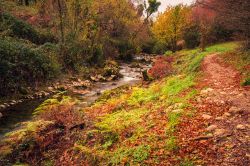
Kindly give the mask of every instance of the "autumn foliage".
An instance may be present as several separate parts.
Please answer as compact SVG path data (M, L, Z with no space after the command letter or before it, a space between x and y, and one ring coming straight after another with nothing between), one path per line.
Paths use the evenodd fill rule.
M158 78L162 78L171 74L173 71L171 64L173 61L173 57L168 57L160 56L158 57L157 57L152 68L148 71L148 74L152 77L158 79Z

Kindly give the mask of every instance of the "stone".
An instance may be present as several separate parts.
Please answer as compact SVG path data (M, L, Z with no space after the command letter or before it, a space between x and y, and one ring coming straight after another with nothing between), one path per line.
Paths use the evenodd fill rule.
M98 82L100 80L96 77L92 76L90 76L90 79L95 82Z
M210 125L209 128L208 126L206 130L209 131L213 131L217 129L217 125Z
M239 123L236 127L236 129L240 130L244 130L246 127L244 125L240 124Z
M170 111L173 113L177 113L178 114L183 112L183 109L178 109Z
M238 114L243 112L243 110L237 107L233 106L229 109L230 114L231 113L234 114Z
M241 93L236 96L238 97L245 97L245 94L243 93Z
M208 89L201 90L200 94L206 94L213 91L213 89L211 88L206 88Z
M150 76L149 78L148 72L149 71L145 70L143 71L142 72L143 80L146 81L150 81Z
M214 135L218 137L222 137L228 132L224 129L215 129Z
M82 86L86 87L86 88L91 86L91 82L88 80L81 82Z
M222 117L216 117L215 120L219 121L225 119Z
M212 116L205 114L204 115L203 113L202 118L208 120L212 118Z
M10 102L15 104L17 101L15 100L10 100L12 101Z
M10 105L7 103L2 104L5 105L5 108L9 107Z
M0 109L5 109L7 107L4 105L0 105Z
M29 93L28 89L24 87L21 87L18 89L21 94L26 95Z
M198 103L202 103L202 101L200 97L197 97L196 100Z
M226 117L230 117L232 115L230 113L226 112L226 114L225 112L223 116Z
M48 87L49 92L50 91L53 91L55 89L52 87Z

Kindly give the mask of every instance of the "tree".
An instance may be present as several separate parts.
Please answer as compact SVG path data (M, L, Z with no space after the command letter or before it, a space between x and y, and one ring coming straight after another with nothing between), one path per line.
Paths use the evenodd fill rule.
M160 7L161 3L162 2L158 2L157 0L148 0L148 7L145 0L144 2L144 6L146 10L146 16L145 20L149 20L148 19L153 13L157 12L159 7Z
M162 14L161 14L158 16L156 21L153 26L152 30L156 38L161 41L165 43L170 46L171 49L174 53L177 49L177 41L181 39L182 35L182 31L188 21L188 16L190 12L190 8L186 7L188 6L181 5L179 5L174 7L170 7Z
M206 9L212 10L216 13L217 17L223 25L230 29L235 31L240 34L246 42L246 46L249 50L250 46L250 30L249 26L250 18L250 5L249 0L201 0L197 0L196 4Z
M196 5L192 7L192 20L194 23L195 24L199 25L200 39L200 47L202 51L204 51L206 46L207 46L209 38L210 33L212 29L213 23L214 25L215 16L216 16L214 12L210 9L207 9L202 7L198 4L196 4Z

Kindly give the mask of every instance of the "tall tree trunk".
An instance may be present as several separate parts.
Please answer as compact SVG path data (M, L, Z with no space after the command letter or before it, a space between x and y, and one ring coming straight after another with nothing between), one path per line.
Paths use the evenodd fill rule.
M29 6L29 0L25 0L25 5L28 6Z
M63 15L63 11L62 7L61 0L57 0L58 4L59 17L60 21L60 25L58 26L60 26L61 40L61 44L64 45L64 41L65 43L64 38L64 26Z

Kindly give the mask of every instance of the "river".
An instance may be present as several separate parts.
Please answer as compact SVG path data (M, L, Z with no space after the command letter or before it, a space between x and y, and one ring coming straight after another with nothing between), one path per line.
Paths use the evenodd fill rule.
M93 84L90 89L88 89L87 93L81 94L82 93L68 92L68 94L73 98L77 98L80 102L81 103L76 106L79 107L85 107L89 105L99 98L100 94L107 90L115 89L124 85L132 85L138 83L142 80L142 76L141 72L146 69L150 68L150 64L144 64L143 63L142 68L133 68L128 64L122 63L120 66L120 73L123 77L119 79L114 81L104 82L99 82L93 83ZM7 133L16 129L24 122L30 121L33 117L32 114L36 107L37 108L45 99L34 99L36 100L26 101L24 102L14 106L8 109L6 114L0 121L0 138L4 136Z

